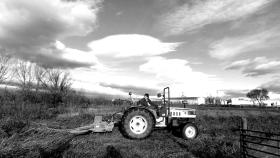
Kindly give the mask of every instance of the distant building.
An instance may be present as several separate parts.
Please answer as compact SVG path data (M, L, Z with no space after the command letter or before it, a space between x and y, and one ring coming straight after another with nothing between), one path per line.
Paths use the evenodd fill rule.
M182 104L182 98L180 97L172 97L174 98L170 98L170 102L174 104Z
M256 101L253 101L252 99L244 97L240 97L238 98L232 98L231 100L231 104L234 105L258 105L260 104ZM267 99L269 100L264 100L263 102L265 107L266 106L271 107L275 106L273 107L277 107L279 106L280 108L280 100L278 99Z
M249 98L243 97L239 97L237 98L231 98L231 104L234 105L256 105L254 104L256 103Z
M200 105L205 104L205 98L203 97L185 97L181 99L181 102L184 104L196 105Z

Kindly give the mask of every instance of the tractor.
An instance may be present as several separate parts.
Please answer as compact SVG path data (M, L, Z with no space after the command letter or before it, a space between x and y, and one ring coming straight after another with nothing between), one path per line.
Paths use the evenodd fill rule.
M72 130L69 132L76 134L81 134L86 133L90 131L95 132L111 132L113 129L115 124L118 124L121 132L125 137L133 139L143 139L148 137L152 132L155 128L166 129L172 129L170 130L180 129L184 139L193 139L198 135L198 130L194 122L196 117L196 113L195 109L174 107L171 107L170 96L170 87L163 88L163 94L159 93L157 97L162 97L162 102L158 109L156 110L150 108L142 105L137 106L135 105L126 108L120 112L115 113L111 118L105 121L103 120L102 116L95 116L94 123L88 126L80 127ZM120 116L120 119L116 119L116 114Z
M154 128L161 128L176 129L180 128L183 138L188 139L193 139L198 135L198 130L194 122L196 117L196 113L195 109L174 107L171 107L170 96L170 89L171 88L167 87L163 89L163 94L159 93L157 97L162 97L162 105L159 105L158 111L142 105L138 106L132 106L125 109L121 118L120 126L120 130L124 136L133 139L144 139L150 135Z

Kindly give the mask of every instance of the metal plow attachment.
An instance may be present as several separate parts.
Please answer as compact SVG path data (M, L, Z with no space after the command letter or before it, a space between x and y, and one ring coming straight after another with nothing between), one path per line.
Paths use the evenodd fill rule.
M70 130L70 133L75 134L84 134L90 132L98 133L107 132L111 132L113 129L114 125L114 121L112 119L110 122L104 121L102 121L102 116L95 116L94 121L94 123L86 126L76 128L72 130Z

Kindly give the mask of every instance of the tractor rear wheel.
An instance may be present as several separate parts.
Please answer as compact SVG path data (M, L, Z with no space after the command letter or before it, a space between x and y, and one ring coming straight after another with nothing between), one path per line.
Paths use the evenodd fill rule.
M196 138L196 137L198 134L198 128L194 125L196 124L191 123L187 123L187 124L183 126L182 133L183 138L188 139L192 139Z
M154 120L152 115L148 110L139 108L135 108L126 112L125 113L122 118L121 123L121 131L124 136L134 139L142 139L148 137L151 133L154 127Z

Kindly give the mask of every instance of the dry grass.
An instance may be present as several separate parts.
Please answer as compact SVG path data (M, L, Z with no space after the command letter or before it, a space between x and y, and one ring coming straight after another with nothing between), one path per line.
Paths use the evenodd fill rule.
M70 129L93 123L95 115L108 115L121 110L125 106L117 106L107 105L98 106L92 103L86 106L81 106L72 103L54 108L50 108L42 104L21 103L19 107L15 102L11 108L7 105L0 107L6 111L0 120L0 158L5 157L80 157L141 157L145 158L154 157L193 157L212 158L216 157L235 158L240 157L239 148L239 139L238 130L240 123L240 116L247 117L249 128L257 130L266 131L280 132L279 121L280 123L279 111L251 108L253 109L223 108L212 107L210 108L197 108L197 118L196 123L200 132L199 136L193 140L184 140L180 138L180 134L176 131L172 134L163 130L155 130L149 138L142 140L131 140L123 137L116 127L113 132L100 134L94 133L78 136L69 135L64 129ZM13 111L18 114L13 116ZM53 130L49 128L58 129Z
M166 133L161 131L156 131L147 139L137 141L124 138L117 129L112 132L113 133L93 134L76 137L72 142L71 146L68 151L64 152L66 157L110 157L114 154L108 152L109 148L115 148L115 155L121 155L121 157L128 157L126 158L135 157L147 158L150 157L174 157L177 155L181 155L181 157L192 157L191 154L184 149L180 147L177 143L174 143L172 139L168 137Z

